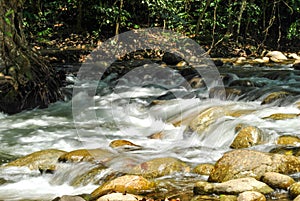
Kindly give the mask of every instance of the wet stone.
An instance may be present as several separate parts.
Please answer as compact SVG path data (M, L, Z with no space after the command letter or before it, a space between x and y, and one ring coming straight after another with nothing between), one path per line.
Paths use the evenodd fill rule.
M300 117L300 114L291 114L279 113L275 113L277 114L273 114L269 116L262 118L264 119L279 120L293 119L294 118Z
M194 173L202 175L209 175L214 166L213 164L203 163L205 164L200 164L195 167L192 171Z
M277 140L277 144L280 145L299 145L300 143L300 138L297 136L293 136L288 135L284 136L279 136Z
M297 182L293 184L289 187L288 191L291 198L294 198L298 196L299 194L300 196L300 182Z
M262 140L263 136L262 132L259 128L252 126L243 126L243 127L239 129L235 138L230 147L234 149L246 148L254 146L262 143Z
M237 199L237 201L266 201L266 198L262 193L254 191L245 191L247 192L240 193Z

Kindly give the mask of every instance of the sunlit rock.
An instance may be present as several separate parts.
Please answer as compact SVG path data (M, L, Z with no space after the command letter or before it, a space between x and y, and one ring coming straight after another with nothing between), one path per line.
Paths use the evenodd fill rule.
M80 150L75 150L64 154L59 157L58 160L60 162L84 162L82 161L89 162L95 162L97 163L102 162L106 162L110 160L113 156L113 152L112 154L110 151L102 149L78 149Z
M234 61L234 65L241 65L245 64L245 63L247 59L244 57L240 57L235 60L237 61Z
M261 193L256 191L245 191L247 192L240 193L237 199L237 201L266 201L266 197Z
M300 182L297 182L293 184L289 187L288 191L291 198L294 198L298 196L299 194L300 196Z
M262 105L265 104L269 104L274 102L275 101L280 100L287 97L287 96L291 95L291 93L284 91L276 91L278 92L273 92L266 96L261 103Z
M5 165L6 166L10 166L27 167L32 170L38 170L41 168L45 170L48 169L54 170L58 159L60 156L66 153L65 151L53 149L47 149L49 150L44 150L36 152L33 153L20 158Z
M214 166L213 164L205 163L201 164L200 164L193 168L192 172L197 174L204 175L209 175Z
M237 129L236 128L237 132L236 136L230 147L234 149L246 148L254 146L262 143L263 136L263 132L258 128L254 126L249 126L245 125L241 127L243 128Z
M159 177L177 172L188 172L190 171L190 167L185 163L175 158L168 157L166 158L158 158L147 161L140 164L134 167L130 170L132 174L142 175L143 176L147 178L154 178Z
M216 163L213 170L212 170L208 180L212 182L222 182L237 178L250 177L256 178L258 181L267 172L276 172L284 174L290 174L295 173L300 171L300 159L297 157L289 155L275 154L251 150L234 150L224 154Z
M270 61L269 57L265 57L261 58L257 58L253 60L254 65L255 63L260 64L264 64L269 62Z
M300 145L300 138L298 136L294 136L287 135L283 136L278 137L277 141L276 143L280 145Z
M99 201L111 201L109 200L114 201L134 201L141 200L144 198L141 196L134 195L132 194L116 193L113 193L109 194L102 196L96 200Z
M220 200L221 201L237 201L237 196L235 195L228 195L222 194L219 196Z
M273 114L269 116L262 118L264 119L279 120L291 119L296 118L300 116L300 114L291 114L279 113L275 113L277 114Z
M298 60L300 60L300 56L299 56L295 53L290 53L288 56L288 58Z
M278 51L271 51L269 52L264 56L271 58L270 59L271 61L276 62L281 62L287 60L287 58L282 52Z
M259 192L263 194L267 194L273 192L274 190L268 186L268 185L253 178L247 177L248 178L243 178L235 179L220 183L212 183L201 181L196 183L194 187L194 194L209 194L213 193L220 194L234 194L236 195L243 192L248 191L255 191Z
M134 175L126 175L117 178L105 183L93 191L91 194L93 200L98 198L108 193L109 192L130 193L135 194L143 194L151 192L155 190L155 183L144 178L145 177Z
M262 177L262 181L270 186L270 187L275 188L283 189L287 189L294 183L295 183L294 179L287 175L282 174L275 172L266 172Z

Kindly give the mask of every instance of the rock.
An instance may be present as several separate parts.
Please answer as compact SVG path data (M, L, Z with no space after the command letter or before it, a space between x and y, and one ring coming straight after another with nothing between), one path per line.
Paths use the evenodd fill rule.
M112 140L114 141L110 142L109 146L116 149L129 150L134 150L141 149L141 146L135 144L127 140Z
M300 59L296 60L293 64L293 68L296 70L300 70Z
M114 201L133 201L142 200L143 198L143 197L131 194L116 193L112 193L107 195L102 196L96 200L99 201L111 201L109 200Z
M105 183L96 189L91 193L92 199L93 200L98 198L104 195L108 192L114 192L138 194L143 194L154 191L155 190L155 186L154 182L148 180L141 176L131 175L126 175L117 178Z
M238 96L242 95L242 90L230 87L224 87L226 88L220 87L214 87L209 90L209 96L210 98L219 97L224 97L224 96L228 99L233 99Z
M202 175L209 175L214 166L213 164L203 163L205 164L200 164L195 167L192 171L194 173Z
M203 78L199 77L195 77L190 80L188 82L191 88L195 89L200 88L205 86L205 83Z
M276 92L273 92L266 96L261 103L262 105L267 104L269 104L275 102L275 101L283 99L290 95L291 95L291 93L284 91L280 91Z
M233 195L226 195L222 194L221 196L220 194L220 201L237 201L237 196Z
M296 102L295 104L299 110L300 108L300 101L298 102Z
M53 149L50 149L46 150L38 151L20 158L5 165L6 166L10 166L27 167L32 170L39 170L41 166L42 169L51 169L51 170L55 169L56 164L59 157L67 152L65 152L65 151Z
M288 56L288 58L298 60L300 60L300 56L299 56L295 53L290 53Z
M237 58L237 59L234 63L234 65L240 65L245 64L245 63L247 59L244 57L241 57Z
M141 175L147 178L155 178L171 174L177 172L189 172L190 170L189 166L185 163L175 158L167 157L165 158L158 158L147 161L140 164L132 168L131 172L132 174Z
M286 155L268 153L251 150L234 150L224 154L216 163L207 181L216 182L222 182L237 178L250 177L256 178L258 181L267 172L276 172L284 174L290 174L295 173L300 171L300 160L298 157Z
M262 180L263 182L267 184L273 188L285 189L285 190L294 183L295 183L294 179L289 176L282 174L274 172L267 172L263 175Z
M98 162L96 163L102 162L106 162L110 160L113 156L113 153L109 152L108 150L100 149L78 149L80 150L75 150L64 154L59 157L58 160L60 162L84 162L82 161L89 162Z
M227 110L223 107L219 106L214 106L203 111L195 118L190 122L189 127L192 131L196 131L199 135L200 134L205 130L219 118L226 115Z
M236 195L243 192L248 191L256 191L261 193L266 194L273 192L274 190L264 183L256 180L256 179L249 177L245 178L243 178L235 179L220 183L213 183L205 182L201 181L196 183L194 187L194 194L209 194L213 193L218 194L234 194Z
M219 201L221 200L217 197L213 195L197 195L199 196L195 196L189 201ZM227 200L230 201L237 201L235 200ZM152 201L151 199L150 201Z
M183 59L179 56L176 54L168 52L165 52L162 58L162 61L166 63L168 65L175 65L182 61Z
M264 64L269 62L270 61L269 57L265 57L261 58L257 58L253 60L253 63Z
M296 118L300 116L300 114L291 114L279 113L275 113L277 114L273 114L269 116L262 118L265 119L280 120L291 119Z
M244 192L240 194L239 195L237 199L237 201L266 201L266 198L262 193L254 191L248 191Z
M278 51L272 51L268 52L265 56L270 58L271 61L276 62L281 62L285 60L287 60L287 58L282 52Z
M300 182L297 182L293 184L289 187L288 191L291 198L294 198L298 196L299 194L300 196Z
M291 136L287 135L289 136L280 136L277 140L277 144L282 145L300 145L300 138L297 136Z
M84 201L86 200L79 196L73 196L65 195L59 198L56 198L52 201Z
M300 156L300 147L296 146L285 147L279 146L281 147L277 147L270 150L270 153L275 153L287 155Z
M213 61L216 67L217 66L218 67L223 66L224 62L220 59L217 59L213 60Z
M252 126L244 126L238 130L238 132L234 140L230 146L231 148L235 149L246 148L254 146L262 143L262 137L263 139L262 132L259 128Z

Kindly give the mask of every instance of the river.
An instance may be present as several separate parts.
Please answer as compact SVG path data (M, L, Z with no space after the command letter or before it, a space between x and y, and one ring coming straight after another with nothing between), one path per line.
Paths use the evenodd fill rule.
M85 148L92 148L99 147L110 150L109 142L115 139L125 139L141 146L142 150L135 150L125 155L121 154L115 162L110 164L112 168L125 171L124 165L129 157L135 163L162 156L171 156L182 160L193 166L200 163L213 163L221 157L223 153L230 150L230 146L235 136L234 127L240 123L250 124L259 128L265 132L265 143L250 148L256 150L269 151L276 146L277 136L286 135L300 136L299 118L295 118L276 121L262 118L277 113L300 113L300 109L296 107L293 103L300 99L300 73L285 65L269 66L250 66L238 67L231 65L219 68L220 74L227 74L232 80L249 80L257 84L253 86L232 86L241 89L247 89L243 95L226 100L211 97L202 89L187 89L179 87L172 88L158 87L153 85L141 86L123 85L119 82L120 90L111 90L107 83L99 83L99 88L103 87L102 92L93 96L95 103L94 108L86 108L86 111L93 110L95 117L83 116L91 114L84 111L80 117L78 112L74 121L74 107L70 99L52 104L49 108L26 111L13 115L0 114L0 137L1 141L0 152L0 162L4 164L14 159L36 151L47 149L57 149L68 151ZM83 164L76 168L68 166L53 174L41 174L37 171L31 171L26 168L19 168L15 167L0 169L0 179L6 181L0 187L0 200L50 200L58 196L85 193L91 193L98 185L89 184L79 187L72 187L70 183L71 179L89 166ZM253 112L238 117L224 116L212 123L202 135L190 131L185 124L174 126L174 122L183 120L192 114L197 113L213 106L229 107L239 110L253 110ZM283 101L272 104L261 104L266 95L274 91L287 90L293 92L293 96ZM86 101L89 93L77 93L73 98ZM156 133L163 133L162 139L152 139L148 137ZM166 101L153 102L156 98ZM174 99L170 94L177 94ZM68 79L76 79L70 75ZM225 82L225 86L230 84Z

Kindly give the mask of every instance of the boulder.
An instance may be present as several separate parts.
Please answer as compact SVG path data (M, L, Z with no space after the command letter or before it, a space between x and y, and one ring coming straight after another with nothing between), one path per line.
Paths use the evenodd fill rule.
M291 119L296 118L300 116L300 114L291 114L279 113L275 113L277 114L273 114L269 116L262 118L264 119L279 120Z
M155 186L154 182L148 180L141 176L133 175L126 175L117 178L105 183L96 189L91 193L92 200L96 199L108 193L109 192L130 193L135 194L143 194L154 191L155 190Z
M287 60L287 58L282 52L278 51L271 51L269 52L264 56L271 58L270 59L271 61L276 62L281 62Z
M300 138L298 136L294 136L286 135L284 136L282 136L278 137L277 142L277 144L282 145L299 145L300 143Z
M275 154L251 150L234 150L224 154L216 163L207 181L216 182L222 182L234 179L246 177L252 177L260 180L263 175L267 172L276 172L284 174L290 174L295 173L300 171L300 159L297 157L289 155Z
M291 59L300 60L300 56L299 56L295 53L291 53L287 56Z
M274 172L267 172L263 175L262 180L263 182L267 184L271 187L274 188L285 189L285 190L294 183L295 183L294 179L289 176L282 174Z
M245 178L243 178L235 179L220 183L212 183L201 181L196 183L194 187L194 194L209 194L213 193L218 194L232 194L236 195L243 192L248 191L255 191L259 192L263 194L268 194L274 191L273 189L268 186L268 185L253 178L249 177Z
M240 193L237 199L237 201L266 201L266 198L262 193L254 191L245 191L247 192Z
M141 175L147 178L155 178L171 174L177 172L188 172L190 171L190 167L185 163L175 158L168 157L164 158L158 158L147 161L140 164L134 167L130 170L132 174L139 175Z
M142 200L143 198L143 197L131 194L124 193L126 194L120 193L113 193L109 194L102 196L96 200L99 201L111 201L109 200L114 201L133 201Z
M39 170L40 168L45 170L50 169L52 170L55 169L56 164L59 157L67 152L64 151L55 149L48 149L46 150L38 151L22 157L5 165L6 166L10 166L27 167L32 170Z
M262 58L257 58L253 60L253 63L256 64L264 64L269 62L270 61L269 57L264 57Z
M300 196L300 182L297 182L293 184L289 187L288 191L291 198L294 198L298 196L299 194Z
M80 150L75 150L64 154L59 157L58 160L60 162L84 162L82 161L89 162L97 162L95 163L103 162L101 163L109 161L113 156L113 153L107 150L101 149L78 149Z
M246 125L244 126L238 130L237 134L234 140L230 146L231 148L235 149L246 148L254 146L260 144L262 144L262 140L263 136L262 131L258 128L254 126L246 126Z
M213 164L205 163L201 164L200 164L195 167L194 168L192 171L194 173L202 175L209 175L214 166Z
M220 197L220 201L237 201L237 196L235 195L225 195L223 194L218 197Z

